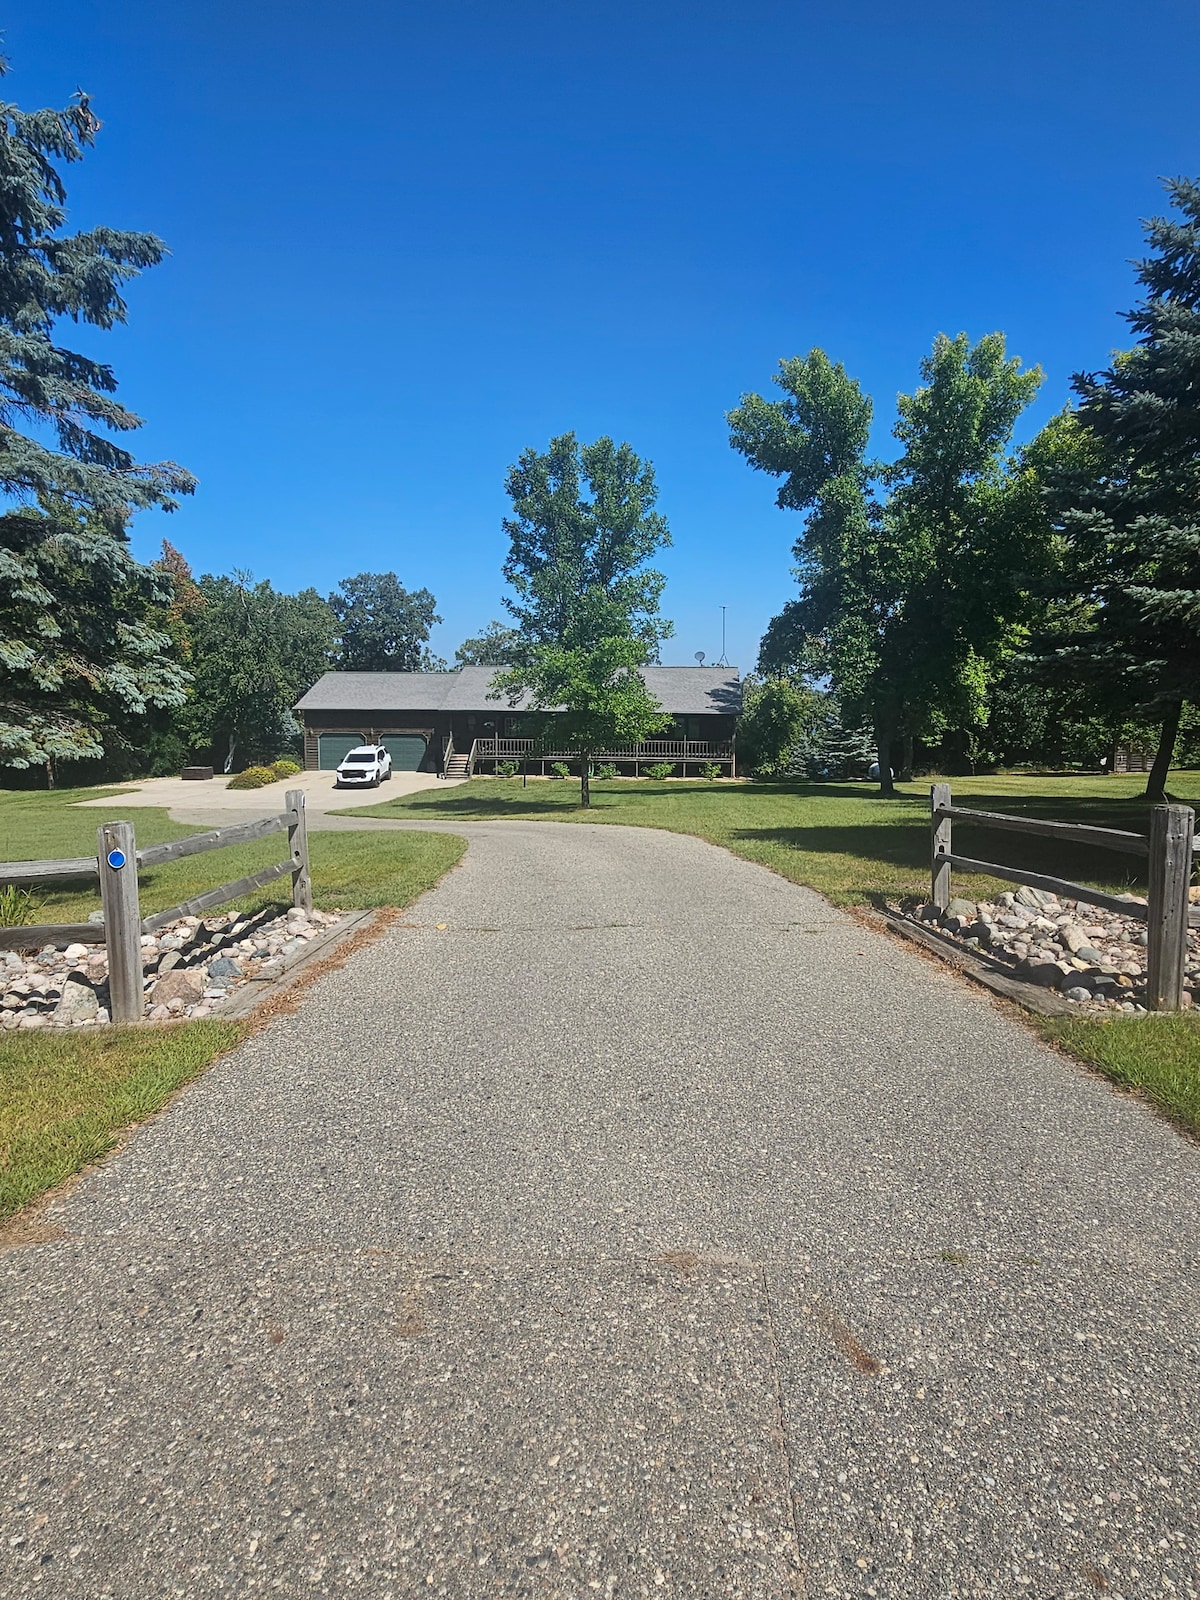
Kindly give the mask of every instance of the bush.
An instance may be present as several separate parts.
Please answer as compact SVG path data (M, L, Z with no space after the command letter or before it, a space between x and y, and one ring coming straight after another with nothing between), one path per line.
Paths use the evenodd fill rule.
M277 780L277 774L272 766L251 766L228 780L226 787L231 790L250 790L260 788Z
M657 780L664 780L670 778L674 772L674 763L655 763L641 769L646 777Z
M511 778L515 776L518 770L518 763L514 761L509 760L497 762L495 770L496 777Z
M713 762L703 763L700 769L701 774L706 780L713 781L721 776L723 770L720 764Z
M615 764L607 763L596 768L594 775L597 779L615 779L618 775L618 768Z
M562 761L556 761L551 763L551 771L552 775L558 778L565 779L571 776L570 769L567 763Z
M298 775L302 770L301 766L295 761L289 758L280 758L271 763L270 769L274 775L275 779L281 779Z

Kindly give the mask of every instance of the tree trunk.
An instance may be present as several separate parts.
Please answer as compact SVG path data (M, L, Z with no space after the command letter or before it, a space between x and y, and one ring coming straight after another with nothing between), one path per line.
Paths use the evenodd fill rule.
M903 735L901 765L899 776L899 782L910 782L912 777L914 758L914 737L910 732Z
M894 793L891 759L893 736L891 728L876 723L875 736L879 772L880 794L891 797Z
M580 777L581 783L581 808L590 808L590 758L584 757L581 761Z
M1145 797L1158 805L1165 803L1166 782L1181 718L1182 708L1182 698L1169 703L1165 712L1158 747L1147 782Z
M237 743L236 736L231 732L229 739L228 750L223 769L224 774L231 774Z
M48 756L45 762L46 782L47 791L55 789L55 777L53 759Z

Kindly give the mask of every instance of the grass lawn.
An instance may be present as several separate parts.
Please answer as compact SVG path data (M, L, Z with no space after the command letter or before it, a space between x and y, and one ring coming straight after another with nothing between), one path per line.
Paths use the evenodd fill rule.
M929 779L907 786L896 799L884 800L867 783L765 783L615 780L594 782L592 808L580 810L577 781L482 778L447 790L430 790L346 814L449 820L532 819L655 827L696 835L815 889L840 906L878 906L906 895L929 895ZM1175 1017L1071 1019L1040 1024L1047 1037L1122 1085L1141 1090L1191 1131L1200 1132L1200 1022L1193 1014ZM1141 794L1145 776L1005 776L951 779L955 802L969 807L1146 832L1149 809ZM1145 890L1131 858L956 823L953 836L959 852L1120 892ZM955 890L972 898L992 895L1013 885L993 878L956 873ZM1168 787L1181 803L1200 804L1200 772L1173 772Z
M1040 1019L1040 1031L1049 1039L1123 1087L1139 1090L1182 1125L1200 1135L1200 1023L1192 1013L1169 1016L1128 1017L1105 1022L1083 1018Z
M927 896L929 885L928 779L910 785L895 799L885 800L867 783L767 783L625 780L595 781L591 809L580 810L575 780L531 780L482 778L450 789L425 791L343 814L455 820L532 819L655 827L696 835L818 890L838 905L879 905L904 895ZM1140 796L1145 777L1005 777L952 779L955 802L963 805L1145 832L1149 810ZM961 852L1119 891L1140 888L1134 859L954 823L955 845ZM958 892L980 897L1010 886L995 879L956 874ZM1172 775L1171 791L1189 804L1200 800L1200 771Z
M462 855L466 846L460 838L434 833L313 833L309 837L315 904L322 909L406 906L437 881ZM37 793L0 791L0 860L21 860L94 854L97 825L123 816L134 822L138 844L160 843L202 830L172 821L165 809L133 807L121 811L119 790L79 789ZM287 857L286 836L279 834L248 844L205 853L143 871L139 876L143 914L152 914ZM93 880L34 888L35 915L27 920L50 922L85 920L99 905L99 889ZM245 909L279 903L289 881L284 878L222 909ZM79 809L77 801L113 794L113 810Z
M158 1110L174 1091L246 1035L244 1026L205 1020L158 1028L16 1032L0 1033L0 1220L111 1150L121 1128ZM324 909L409 905L463 856L465 841L445 834L361 832L309 834L315 904ZM94 854L97 825L123 815L134 822L139 844L164 842L200 830L172 822L165 809L121 808L119 791L78 789L39 793L0 791L0 860L23 860ZM253 843L191 857L140 873L141 908L147 915L286 857L286 836L275 835ZM48 922L83 920L100 905L95 879L34 889L33 920ZM284 878L221 910L278 903L290 880ZM78 810L77 800L114 794L113 810Z
M163 1028L124 1028L99 1031L11 1032L0 1035L0 1221L112 1149L122 1128L155 1112L181 1086L241 1039L247 1030L236 1024L205 1020Z

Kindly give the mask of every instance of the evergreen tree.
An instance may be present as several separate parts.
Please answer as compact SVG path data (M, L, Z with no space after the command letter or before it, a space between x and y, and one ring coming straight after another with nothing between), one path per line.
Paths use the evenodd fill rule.
M659 643L673 631L657 610L665 579L644 563L671 540L665 519L654 510L657 493L652 465L642 462L627 443L617 446L607 437L582 447L570 432L551 441L548 452L525 451L505 483L515 513L503 524L511 542L503 573L515 593L506 603L520 634L520 660L494 679L495 695L507 694L514 705L528 693L532 711L524 720L534 737L577 752L580 769L582 806L590 805L589 767L594 754L608 746L638 743L671 722L649 693L637 668L657 658Z
M446 664L426 648L432 626L443 621L436 613L436 599L427 588L407 592L394 572L380 574L364 573L343 579L327 602L338 623L338 646L335 664L339 670L366 672L429 672L446 670Z
M13 104L0 103L0 493L9 506L0 516L0 766L45 765L49 776L56 760L100 756L114 731L152 706L175 706L184 698L184 679L172 658L170 634L155 624L154 609L170 592L129 554L127 529L131 513L151 505L173 510L176 495L194 489L192 476L170 463L142 467L113 437L137 429L141 420L114 399L116 383L109 366L54 343L54 327L64 316L105 330L125 320L124 284L161 260L166 247L153 235L101 227L66 235L65 187L58 168L80 160L100 128L84 94L66 109L25 113Z
M1070 551L1069 571L1075 584L1093 603L1091 626L1073 648L1087 663L1096 682L1118 693L1124 703L1156 716L1161 727L1157 755L1147 785L1147 797L1161 802L1184 706L1200 698L1200 184L1176 178L1165 185L1177 215L1151 219L1145 226L1150 253L1135 274L1147 295L1126 317L1137 338L1134 348L1119 355L1105 372L1076 375L1077 422L1085 437L1075 459L1060 461L1050 480L1050 494Z

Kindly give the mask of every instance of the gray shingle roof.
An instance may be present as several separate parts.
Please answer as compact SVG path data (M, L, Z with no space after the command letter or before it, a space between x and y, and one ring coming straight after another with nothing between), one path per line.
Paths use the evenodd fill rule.
M328 672L299 700L295 709L302 712L494 712L508 703L487 699L489 687L497 669L489 667L466 667L454 673ZM668 713L738 715L741 710L741 687L737 669L718 667L648 667L641 670L648 688Z

